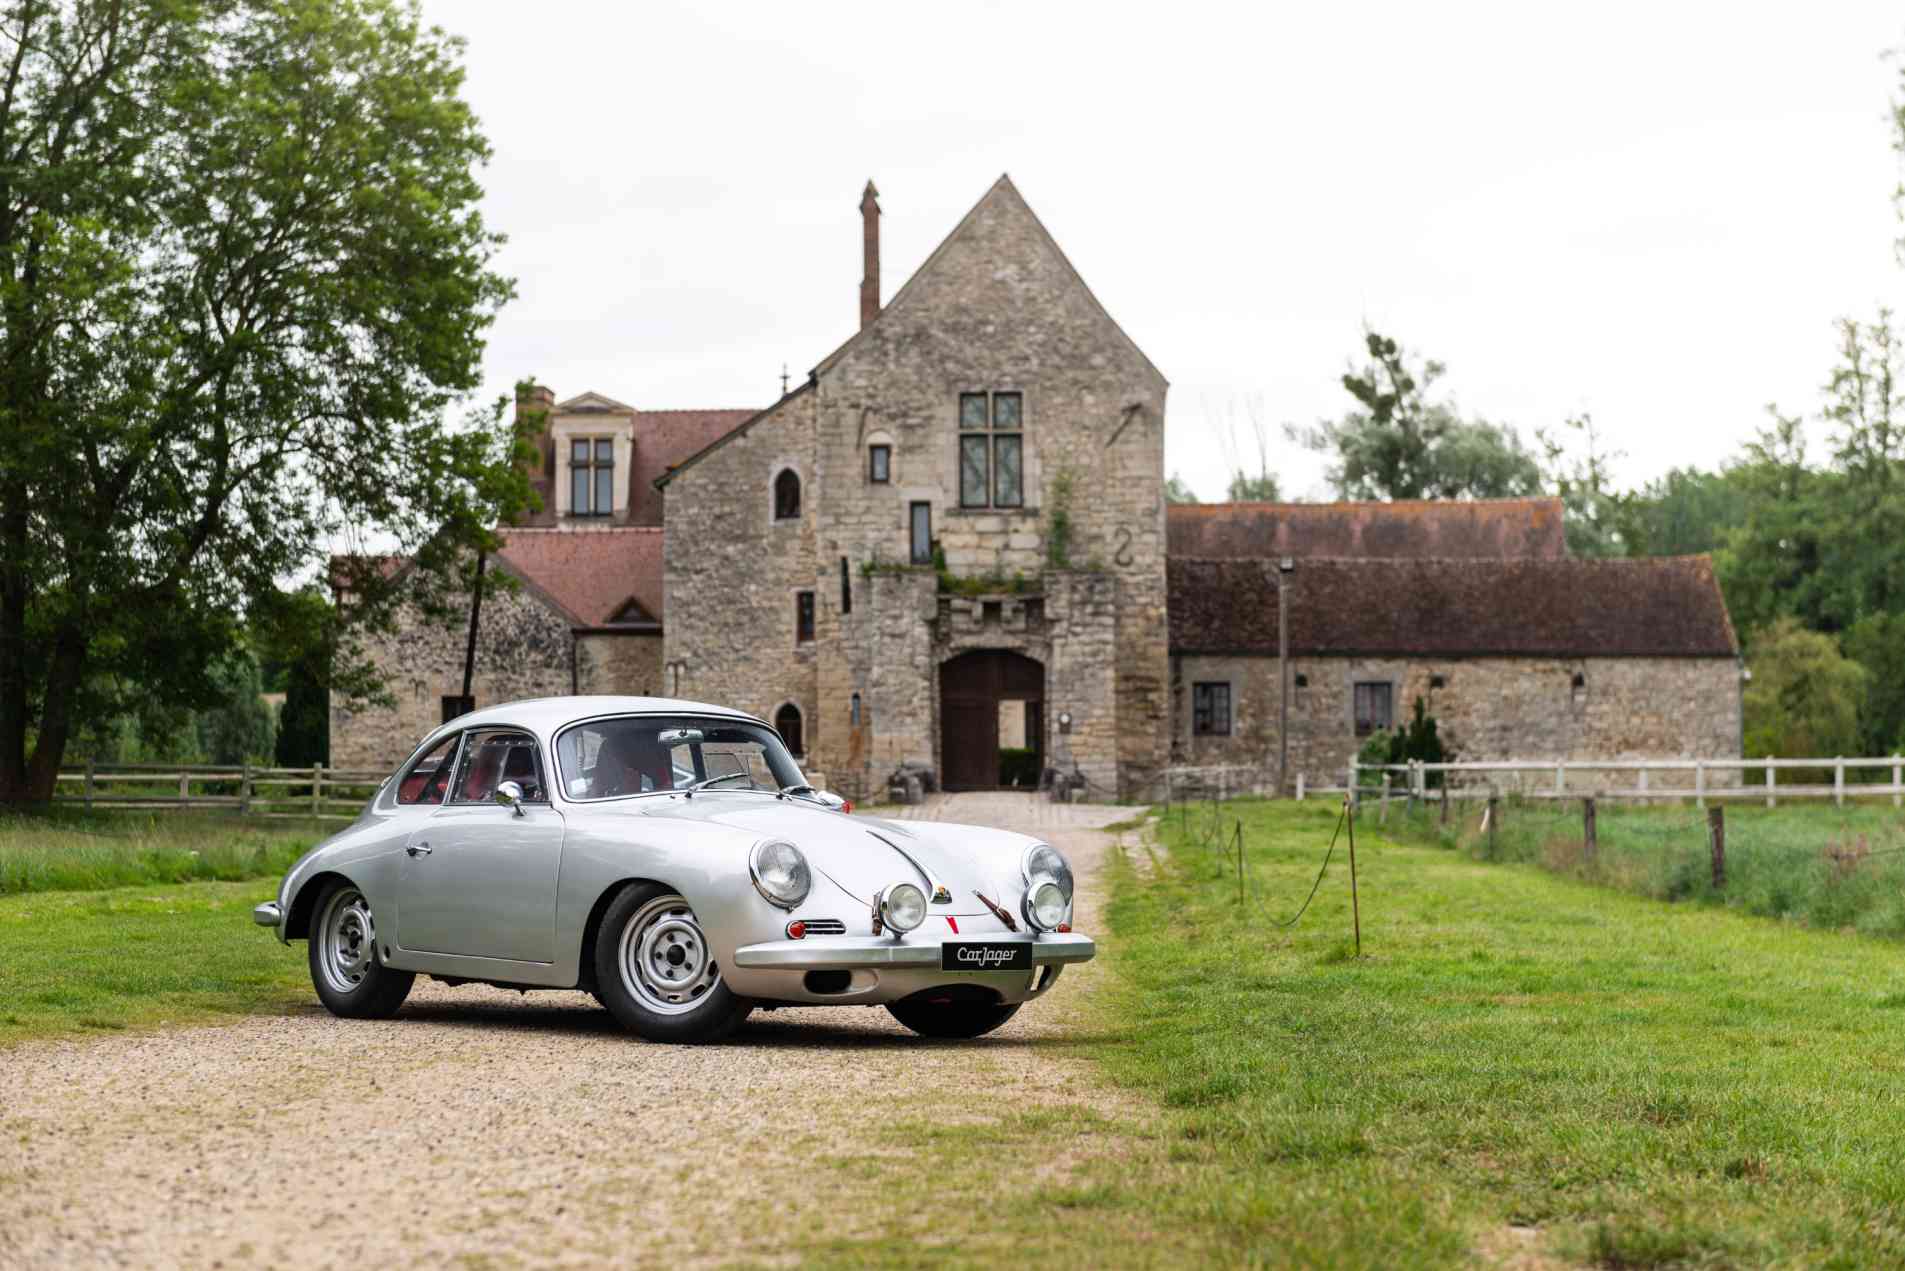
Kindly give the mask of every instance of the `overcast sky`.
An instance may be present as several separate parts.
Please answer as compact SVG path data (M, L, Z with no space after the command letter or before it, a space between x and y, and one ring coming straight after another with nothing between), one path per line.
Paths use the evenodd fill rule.
M1882 53L1905 42L1905 11L1894 3L1783 5L1210 5L605 3L593 0L424 0L428 17L468 40L469 95L495 148L485 215L511 239L499 262L521 291L494 327L487 364L491 394L532 373L563 397L592 389L645 408L763 406L778 394L783 363L797 380L855 327L860 266L859 192L870 176L882 191L884 296L894 292L999 174L1008 171L1100 298L1171 380L1166 461L1206 498L1222 496L1225 420L1310 423L1345 409L1339 378L1368 324L1449 365L1447 383L1465 409L1531 431L1589 409L1634 483L1678 465L1716 465L1763 423L1766 402L1812 412L1833 357L1832 321L1905 298L1891 194L1901 175L1886 121L1900 69ZM1288 494L1323 496L1322 462L1279 441L1273 460Z

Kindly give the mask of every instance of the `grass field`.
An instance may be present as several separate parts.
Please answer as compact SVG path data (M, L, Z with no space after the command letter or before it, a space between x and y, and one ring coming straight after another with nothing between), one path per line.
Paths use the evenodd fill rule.
M1613 1267L1905 1264L1905 1176L1896 1147L1905 1097L1905 950L1887 942L1806 930L1705 906L1669 906L1530 869L1480 864L1455 853L1358 836L1364 957L1352 957L1350 903L1342 844L1312 908L1294 929L1277 929L1311 886L1335 817L1325 806L1232 804L1245 826L1250 900L1238 906L1234 866L1172 826L1164 832L1173 856L1148 874L1122 870L1112 915L1118 980L1110 1008L1120 1036L1096 1048L1107 1071L1168 1107L1171 1173L1111 1185L1105 1204L1144 1207L1163 1220L1187 1223L1241 1261L1345 1266L1426 1265L1550 1256Z
M140 813L60 811L46 815L0 817L0 896L49 891L77 891L187 881L234 881L280 877L305 850L338 826L313 822L250 820L229 815L182 812Z
M1384 829L1393 836L1453 848L1475 859L1535 864L1561 874L1665 900L1719 904L1751 914L1828 929L1849 929L1870 935L1905 938L1905 815L1884 799L1846 805L1790 803L1774 809L1738 800L1725 806L1725 886L1714 888L1706 813L1691 805L1637 806L1602 802L1597 809L1597 851L1590 857L1585 850L1581 804L1575 800L1518 802L1504 806L1493 844L1481 827L1481 807L1469 804L1444 827L1434 805L1408 815L1405 802L1393 802ZM1378 821L1374 804L1364 804L1364 825Z

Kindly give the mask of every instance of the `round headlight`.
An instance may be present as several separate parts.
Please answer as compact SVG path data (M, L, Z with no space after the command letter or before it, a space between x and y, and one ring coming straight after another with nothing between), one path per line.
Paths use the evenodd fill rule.
M1068 905L1071 901L1074 893L1073 875L1069 865L1061 853L1051 846L1044 844L1036 844L1026 851L1022 860L1022 876L1029 886L1041 879L1048 879L1057 885Z
M792 910L807 897L811 883L810 869L802 853L793 845L783 840L769 839L756 844L750 855L750 873L757 890L773 905Z
M1041 930L1051 931L1066 923L1069 919L1070 904L1055 881L1048 879L1041 879L1032 886L1027 897L1027 915L1034 926Z
M882 920L889 927L898 932L907 932L916 928L925 920L927 904L926 898L921 888L909 883L901 883L888 888L882 895L880 906Z

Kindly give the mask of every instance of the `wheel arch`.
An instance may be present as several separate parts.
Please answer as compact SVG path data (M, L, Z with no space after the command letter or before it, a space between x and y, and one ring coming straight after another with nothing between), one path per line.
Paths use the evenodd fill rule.
M578 965L578 988L592 992L596 989L595 962L598 935L607 910L617 897L630 886L645 885L670 886L659 879L631 876L611 882L604 887L593 903L583 928Z
M335 870L324 870L312 875L300 884L285 920L285 939L308 939L310 922L318 899L330 882L335 881L357 886L354 880Z

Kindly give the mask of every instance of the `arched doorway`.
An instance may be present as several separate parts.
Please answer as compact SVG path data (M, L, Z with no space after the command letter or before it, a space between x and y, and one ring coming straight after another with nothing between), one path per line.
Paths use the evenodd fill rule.
M1023 743L1012 750L1030 750L1030 756L1007 755L1005 766L1023 775L1024 784L1035 785L1043 764L1044 712L1044 667L1032 658L1004 650L980 650L962 654L943 663L940 669L942 739L941 752L941 783L948 791L996 788L1009 783L1002 771L1002 739Z

